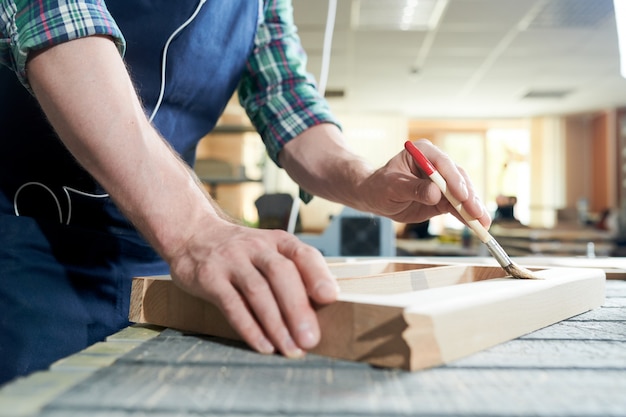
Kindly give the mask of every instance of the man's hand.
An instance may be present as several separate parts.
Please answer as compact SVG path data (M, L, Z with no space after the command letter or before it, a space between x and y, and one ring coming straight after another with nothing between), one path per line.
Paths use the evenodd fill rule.
M257 230L234 225L229 222L202 188L197 178L160 136L147 119L123 62L112 41L105 37L93 36L67 42L33 54L28 64L29 80L39 102L63 142L78 160L109 193L119 207L170 265L175 281L192 294L215 303L246 342L259 351L269 353L276 349L288 356L298 356L319 342L320 332L310 301L325 303L334 301L337 293L336 285L318 251L301 243L297 238L282 231Z
M367 204L375 208L377 213L405 223L415 223L423 221L442 213L451 213L463 222L462 217L445 198L438 187L421 171L407 151L404 150L393 158L383 167L373 172L361 185L362 193L366 198ZM479 220L484 226L488 227L491 221L486 210L474 191L472 183L465 171L454 163L448 156L426 139L413 142L433 164L445 179L452 194L460 201L471 216Z
M262 353L272 353L276 349L287 357L301 357L306 350L318 345L320 332L317 320L309 299L317 303L329 303L335 301L337 296L337 285L319 251L304 244L294 236L281 230L263 230L246 228L224 222L219 225L213 223L204 225L171 261L172 275L177 284L190 293L210 301L219 307L231 325L251 347Z
M403 149L384 166L376 170L372 169L364 160L349 150L344 142L342 134L336 126L328 124L313 126L298 137L287 143L280 155L280 163L298 183L308 192L357 209L391 218L396 221L407 223L419 223L439 214L450 212L462 221L460 216L433 182L421 172L407 151ZM451 159L426 139L414 143L425 154L446 180L452 193L463 205L468 212L486 226L490 224L489 215L475 193L471 182L464 170L456 165Z

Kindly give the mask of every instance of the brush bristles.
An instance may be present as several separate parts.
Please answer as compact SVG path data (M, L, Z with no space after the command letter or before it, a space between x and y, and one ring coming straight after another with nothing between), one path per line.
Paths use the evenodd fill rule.
M535 275L529 270L518 265L512 262L512 263L502 268L506 271L506 272L514 278L523 279L542 279Z

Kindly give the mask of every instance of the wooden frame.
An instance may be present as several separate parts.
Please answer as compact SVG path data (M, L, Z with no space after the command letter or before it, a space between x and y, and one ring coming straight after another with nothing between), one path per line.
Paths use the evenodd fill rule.
M603 305L605 272L595 269L556 268L535 271L541 280L520 280L507 277L500 267L479 265L449 265L386 261L382 260L329 264L342 289L338 302L320 307L317 312L322 332L322 340L312 353L350 360L367 362L379 366L416 370L441 365ZM139 323L147 323L233 339L239 338L215 306L181 291L168 276L135 278L132 289L130 320Z

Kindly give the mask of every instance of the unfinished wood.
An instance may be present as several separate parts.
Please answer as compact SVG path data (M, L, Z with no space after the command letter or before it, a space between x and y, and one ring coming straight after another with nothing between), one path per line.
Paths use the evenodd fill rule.
M604 271L607 280L626 280L626 258L618 257L605 257L565 256L561 257L557 256L517 256L513 258L516 263L529 269L535 270L558 267L571 268L585 268L600 269ZM487 257L437 257L441 264L462 264L485 265L498 266L497 262L492 256ZM411 257L417 262L422 262L428 259L427 257Z
M441 267L416 267L413 277L410 270L383 274L379 277L363 277L363 290L342 291L338 302L319 308L317 312L322 331L322 341L312 352L333 357L366 362L380 366L416 370L440 365L533 331L600 306L604 300L604 274L601 270L564 268L536 271L542 280L523 280L503 278L504 272L498 267L481 266L477 275L466 265ZM187 294L174 285L167 276L134 279L130 320L139 323L148 323L190 331L230 338L238 338L220 312L212 305ZM380 279L387 279L394 289L384 294L369 292L367 287L382 288ZM358 286L358 279L346 277L339 279L340 285ZM467 278L473 276L484 279L478 280Z
M415 262L404 261L402 262L396 262L383 258L381 259L355 260L347 260L341 259L337 261L331 261L328 265L331 272L336 278L357 277L361 276L374 275L390 272L395 272L407 270L416 270L426 268L431 268L446 265L439 263Z
M604 271L607 279L626 280L626 259L618 257L598 257L594 258L584 257L520 257L515 259L525 265L533 265L537 268L557 267L578 268L593 268L600 269Z
M599 328L580 329L578 333L568 332L564 340L561 323L539 331L541 338L526 337L507 342L442 367L425 372L406 373L313 355L294 361L275 355L258 355L239 342L166 329L156 336L142 328L138 338L133 327L107 339L120 343L146 341L88 379L82 372L51 370L18 379L0 389L0 416L81 417L86 415L108 417L225 415L230 417L291 415L306 416L316 415L361 417L388 416L458 417L493 416L623 416L626 407L626 351L624 341L604 341L608 332L616 336L626 333L613 327L615 321L626 321L626 302L617 307L604 307L614 299L625 299L626 281L606 281L607 301L603 307L565 321L564 326L576 320L598 321Z
M168 275L148 278L135 278L132 284L129 320L136 323L151 324L185 330L234 339L240 339L238 335L227 323L226 319L217 307L210 303L188 294L175 285Z
M488 267L477 265L448 265L405 263L391 262L387 261L383 264L377 264L380 272L368 275L361 267L351 273L346 270L342 271L343 275L336 274L336 265L330 265L330 269L335 275L342 292L359 294L376 294L380 295L387 294L403 293L484 280L503 277L504 271L499 268ZM371 262L373 267L376 262ZM364 274L359 276L357 272ZM366 266L369 262L364 262Z

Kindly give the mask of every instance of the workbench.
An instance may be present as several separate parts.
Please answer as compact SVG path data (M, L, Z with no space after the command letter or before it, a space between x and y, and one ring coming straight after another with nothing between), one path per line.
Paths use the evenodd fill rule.
M364 363L350 362L312 355L300 360L289 360L277 355L265 356L253 352L240 343L212 337L184 334L178 331L150 326L132 326L81 352L57 362L49 370L16 380L0 389L0 416L44 416L48 417L103 416L258 416L492 416L626 416L626 280L606 280L606 303L601 307L441 367L415 372L376 368Z

